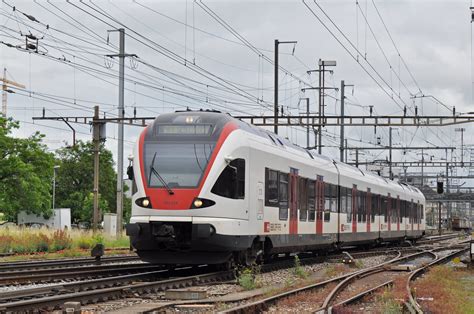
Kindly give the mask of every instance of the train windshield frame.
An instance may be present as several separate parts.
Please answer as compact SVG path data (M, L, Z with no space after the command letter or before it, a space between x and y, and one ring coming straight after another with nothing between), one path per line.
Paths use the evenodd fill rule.
M193 188L199 186L215 147L216 143L212 141L194 142L182 142L178 141L170 142L158 142L145 142L144 151L144 160L145 180L150 188L164 188L166 187L161 181L159 177L152 173L152 167L156 170L170 188L174 189Z

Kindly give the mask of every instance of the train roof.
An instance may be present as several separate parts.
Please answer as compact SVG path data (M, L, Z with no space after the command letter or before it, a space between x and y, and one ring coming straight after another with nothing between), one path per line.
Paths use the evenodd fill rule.
M313 150L309 150L292 143L286 138L280 136L270 131L253 125L233 117L229 114L214 110L188 110L184 111L177 111L174 113L163 114L159 116L154 120L153 124L159 124L176 123L183 119L179 117L194 116L199 117L199 123L207 124L211 124L222 128L226 123L231 121L235 122L238 128L258 136L265 138L277 146L288 149L302 157L311 159L317 162L327 164L328 162L334 165L333 172L338 172L343 176L347 176L356 175L360 181L381 185L386 185L401 193L419 197L423 195L421 191L417 188L404 183L386 179L372 172L362 170L353 166L333 159L327 156L319 154Z

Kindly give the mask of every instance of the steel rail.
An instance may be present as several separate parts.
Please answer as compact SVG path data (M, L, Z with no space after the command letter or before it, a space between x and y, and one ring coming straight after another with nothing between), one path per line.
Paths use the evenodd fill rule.
M440 258L424 266L413 271L409 277L406 284L406 290L408 294L409 298L409 303L412 308L419 314L423 313L421 306L419 304L414 297L410 288L410 283L420 276L430 268L447 260L453 257L461 254L469 250L469 247L465 247L447 255ZM445 248L448 249L450 248Z
M358 294L338 303L328 309L328 312L332 312L336 308L346 305L350 304L377 290L383 287L393 284L394 280L390 280L388 281L359 293ZM447 260L451 257L460 253L461 252L466 250L465 246L458 251L452 253L444 257L437 256L431 263L427 265L410 272L410 276L407 282L407 286L409 285L410 279L414 277L417 273L427 269L432 266ZM456 245L443 248L437 248L432 250L433 252L436 251L449 250L456 249L459 247ZM419 313L423 313L418 311L422 309L416 309L413 303L411 303L412 309ZM413 296L410 300L414 300ZM410 295L411 290L408 290ZM409 289L409 287L406 288Z
M74 265L97 264L95 265L101 264L117 262L128 261L135 261L139 260L139 257L135 255L128 255L124 256L119 256L103 257L98 261L94 258L82 258L62 259L48 260L44 261L5 262L0 262L0 272L11 271L11 270L20 269L48 268L58 268L70 266Z
M335 297L338 294L346 287L347 287L349 283L357 279L379 272L382 272L386 270L381 267L385 265L377 265L375 267L363 270L354 274L349 276L343 280L329 293L320 309L319 309L314 312L325 311L331 311L329 306L331 302ZM435 252L427 251L416 253L401 257L397 260L387 264L386 265L396 262L412 259L412 258L424 255L432 255L435 261L438 257Z
M123 298L135 293L139 294L162 291L172 288L186 287L200 283L206 283L227 280L234 278L234 271L224 271L222 272L217 272L165 280L127 285L118 287L114 287L78 292L70 293L29 300L23 300L0 304L0 312L15 312L28 311L34 309L37 311L42 309L53 310L61 306L66 302L74 301L84 303L82 304L104 300Z
M310 290L315 288L319 288L325 286L330 283L336 282L344 279L354 274L360 273L362 271L357 271L347 274L346 274L320 282L312 284L299 288L289 291L285 292L260 300L247 304L239 306L220 312L221 313L231 313L235 314L240 313L254 313L259 312L269 307L269 305L274 303L281 299L297 294L301 292ZM383 263L379 265L368 268L369 269L374 269L393 262L397 261L401 257L402 253L398 252L397 256L390 260Z
M75 280L88 276L104 276L134 272L139 272L163 269L163 266L143 263L144 264L127 264L107 265L95 266L95 265L71 268L47 269L40 269L28 271L17 271L4 273L0 273L0 285L19 284L33 282L37 283L52 282L71 278Z

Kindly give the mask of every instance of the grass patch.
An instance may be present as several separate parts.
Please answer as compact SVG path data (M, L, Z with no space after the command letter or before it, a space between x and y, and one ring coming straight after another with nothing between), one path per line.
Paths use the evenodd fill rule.
M346 266L343 264L336 264L332 265L329 265L326 269L326 276L330 278L335 277L342 274L346 271Z
M100 233L93 234L92 231L72 230L69 231L48 229L44 228L40 229L11 227L7 228L0 228L0 253L29 254L36 254L42 256L48 253L53 253L56 255L68 257L90 255L90 249L99 243L104 244L107 249L120 248L124 248L129 247L129 239L124 235L118 238L110 237ZM82 254L81 251L86 251L87 254ZM12 260L20 260L14 258Z
M417 298L434 298L429 302L425 302L421 301L424 310L428 312L451 313L474 313L474 270L454 269L447 266L437 266L432 269L422 278L416 281L414 288L414 296Z

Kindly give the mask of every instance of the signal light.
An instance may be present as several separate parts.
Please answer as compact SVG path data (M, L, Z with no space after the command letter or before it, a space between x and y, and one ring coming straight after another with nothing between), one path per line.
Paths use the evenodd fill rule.
M444 190L443 187L443 183L442 181L438 181L437 184L437 192L438 194L442 194Z

